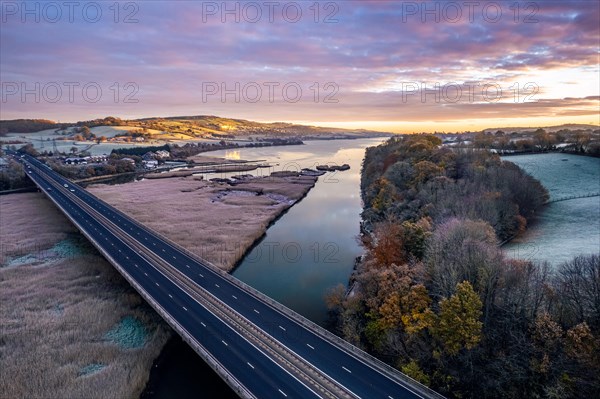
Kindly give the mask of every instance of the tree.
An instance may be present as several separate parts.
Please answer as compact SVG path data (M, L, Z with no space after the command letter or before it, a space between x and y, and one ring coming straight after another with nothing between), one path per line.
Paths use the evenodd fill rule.
M470 350L480 342L482 334L482 324L479 320L482 314L482 304L480 299L468 281L464 281L457 285L455 294L448 299L444 299L439 303L440 311L438 319L433 331L433 335L441 341L444 349L448 354L453 355L457 354L461 349L465 348Z
M565 324L571 326L585 321L593 330L598 331L600 328L600 256L596 254L585 256L579 256L568 262L559 265L556 276L555 285L557 292L557 305L560 320Z
M401 367L402 372L417 381L425 385L430 385L430 379L428 375L422 371L418 364L415 360L411 360L410 362L406 364Z
M493 229L486 222L469 220L451 219L438 226L428 242L425 258L432 281L431 293L434 297L446 298L453 294L457 284L465 280L470 282L485 299L487 304L492 301L492 297L497 280L503 257L497 247L497 240Z
M379 267L385 267L394 264L399 265L403 263L406 257L403 248L403 234L401 226L393 221L386 221L377 225L374 233L376 244L372 251L372 253Z
M394 187L386 178L382 177L376 182L375 189L377 193L373 201L372 206L374 210L382 214L389 208L394 201L395 197L395 191Z

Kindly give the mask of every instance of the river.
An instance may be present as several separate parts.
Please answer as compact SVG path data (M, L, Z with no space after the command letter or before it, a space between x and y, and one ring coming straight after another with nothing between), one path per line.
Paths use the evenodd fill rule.
M280 165L274 169L289 170L315 166L319 164L350 164L351 170L326 174L320 177L316 185L302 201L293 207L268 229L265 237L247 255L233 272L234 276L316 323L322 325L325 321L327 313L324 301L324 295L328 289L338 284L346 285L353 268L355 259L363 252L357 241L362 208L360 196L360 170L365 148L380 143L382 139L360 140L311 141L302 146L293 146L264 149L244 149L237 151L219 151L212 155L229 157L233 155L242 159L267 159Z
M506 254L514 258L539 261L546 261L555 266L581 254L598 253L600 246L600 196L579 198L556 202L550 202L540 213L524 234L506 244L503 248ZM550 153L544 154L509 156L502 159L515 163L541 182L549 191L551 201L576 196L600 193L600 159L568 154Z
M234 276L318 324L324 325L327 315L324 297L328 289L339 284L346 285L352 272L355 260L362 252L358 239L362 207L360 196L360 171L365 149L380 144L385 138L376 139L307 141L304 145L215 151L207 155L231 159L266 160L275 166L267 169L258 169L249 173L268 175L271 171L313 168L321 164L350 164L351 170L336 172L329 172L319 178L314 188L310 190L307 196L281 216L267 231L264 237L249 252L233 272ZM152 372L144 399L169 398L175 393L178 398L236 397L189 347L177 338L161 355L157 369ZM232 174L217 175L205 177L227 177Z

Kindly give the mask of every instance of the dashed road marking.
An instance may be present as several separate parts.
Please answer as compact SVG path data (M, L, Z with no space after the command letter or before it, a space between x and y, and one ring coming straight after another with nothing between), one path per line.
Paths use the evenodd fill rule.
M308 347L314 350L315 349L312 345L308 344L306 344Z
M342 368L349 373L351 373L351 371L345 367L343 365Z

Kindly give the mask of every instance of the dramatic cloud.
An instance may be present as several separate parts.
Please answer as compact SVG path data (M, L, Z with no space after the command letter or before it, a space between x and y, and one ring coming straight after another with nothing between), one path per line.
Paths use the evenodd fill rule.
M418 2L388 1L292 2L76 2L72 9L63 2L1 2L0 77L2 84L2 118L40 117L70 121L104 116L141 117L158 115L219 114L267 121L287 120L344 124L378 122L398 131L418 128L420 120L428 130L433 121L452 121L452 126L473 126L473 121L508 120L528 118L546 122L599 122L597 108L600 82L598 78L600 5L597 1L479 2L477 6L461 1ZM490 88L502 90L490 102ZM454 102L457 85L464 93ZM475 89L471 97L464 90L466 85Z

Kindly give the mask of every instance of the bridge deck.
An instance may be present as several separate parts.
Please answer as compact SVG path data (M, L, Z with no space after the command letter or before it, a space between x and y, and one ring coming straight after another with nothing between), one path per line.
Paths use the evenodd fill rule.
M19 158L27 167L28 175L151 305L219 374L242 397L284 398L288 397L405 398L442 398L438 394L304 318L140 224L54 172L32 157Z

